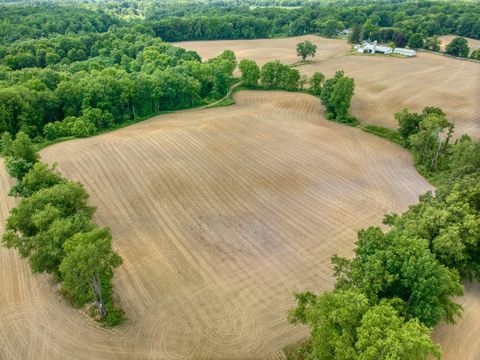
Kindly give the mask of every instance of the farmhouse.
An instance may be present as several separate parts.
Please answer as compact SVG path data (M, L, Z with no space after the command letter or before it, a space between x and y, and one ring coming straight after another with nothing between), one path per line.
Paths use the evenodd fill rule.
M377 41L372 42L374 43L365 42L361 45L355 45L355 49L360 53L364 53L377 54L375 53L384 54L398 54L406 56L416 56L416 51L411 49L399 48L392 49L391 47L387 46L383 46L377 45Z

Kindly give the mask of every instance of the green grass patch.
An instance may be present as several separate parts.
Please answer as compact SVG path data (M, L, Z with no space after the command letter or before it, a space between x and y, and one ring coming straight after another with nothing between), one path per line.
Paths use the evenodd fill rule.
M306 360L311 352L312 350L311 337L308 338L308 339L297 343L286 346L283 350L286 360Z
M386 139L390 140L390 141L400 145L403 146L403 139L397 130L392 129L379 126L370 124L366 124L362 126L361 125L361 129L366 132L373 134Z
M212 105L205 107L208 108L208 109L220 107L230 106L235 104L235 100L233 98L229 97L227 97L216 103Z
M315 62L313 58L312 60L300 60L294 63L287 65L293 68L294 67L303 66L301 65L311 64Z
M309 93L304 89L299 89L301 88L293 89L289 89L278 87L270 87L261 85L251 86L250 86L241 85L236 87L232 90L232 94L242 90L253 90L274 91L279 91L294 92L298 92Z
M417 171L420 174L432 185L436 188L442 187L447 185L449 181L451 181L453 174L454 176L454 171L448 169L436 171L427 171L424 167L414 164Z

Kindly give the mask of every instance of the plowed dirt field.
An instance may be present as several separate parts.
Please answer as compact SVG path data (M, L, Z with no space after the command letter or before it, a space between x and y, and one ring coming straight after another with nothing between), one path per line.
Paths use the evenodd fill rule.
M189 111L159 116L139 124L95 137L56 144L41 151L42 161L59 163L58 168L68 178L81 181L86 187L97 210L96 221L111 228L115 247L125 260L114 278L114 291L128 318L125 324L114 330L102 329L80 309L73 309L64 302L47 276L31 274L28 264L12 250L0 248L0 359L257 359L280 358L283 347L304 337L308 330L287 324L286 313L294 304L291 292L309 289L317 292L331 288L333 282L329 258L334 254L351 256L357 229L380 223L384 213L403 210L431 187L413 168L410 154L400 147L356 129L325 121L318 99L307 95L291 93L242 91L236 94L237 104L229 107ZM15 202L6 195L11 183L0 165L0 225Z
M319 70L329 78L338 70L344 70L347 76L355 78L356 87L350 112L364 122L392 128L398 127L393 114L407 107L412 111L420 111L426 106L438 106L446 112L450 120L456 123L456 137L465 134L480 138L480 63L455 59L436 54L420 52L414 58L402 58L379 55L343 55L350 51L350 47L345 40L324 38L311 35L307 38L316 43L318 48L316 57L312 63L299 66L299 72L310 75ZM308 37L293 38L254 40L222 41L201 41L176 43L184 48L197 51L204 58L209 58L217 55L227 48L233 50L239 59L250 58L261 64L276 59L289 64L296 62L296 44Z

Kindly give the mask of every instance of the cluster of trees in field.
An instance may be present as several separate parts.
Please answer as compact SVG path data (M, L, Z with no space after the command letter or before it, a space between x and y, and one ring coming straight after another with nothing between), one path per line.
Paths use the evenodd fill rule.
M467 135L464 135L452 143L452 138L454 131L454 124L448 120L445 113L440 109L436 107L425 107L421 113L410 112L406 109L394 115L397 120L399 125L398 132L400 135L404 146L410 149L414 157L417 168L422 173L431 178L442 180L446 179L451 173L460 168L480 168L480 141L473 139Z
M9 174L18 180L11 190L11 195L17 195L21 197L19 204L11 210L6 223L6 231L3 236L2 241L5 246L17 249L21 256L27 258L33 273L48 273L61 283L61 291L68 300L79 306L94 302L95 306L92 312L100 320L110 326L119 325L123 319L123 311L115 306L112 294L112 279L114 269L122 264L122 259L112 248L112 238L109 230L95 225L91 220L95 209L87 204L88 195L82 185L64 178L52 168L38 161L38 155L30 138L24 132L19 132L14 139L9 133L4 133L0 141L0 151L5 160L5 165Z
M453 56L463 57L467 57L470 55L471 58L478 60L480 60L480 49L475 50L470 53L470 48L467 39L460 37L455 37L446 47L446 53Z
M382 222L390 227L386 232L378 227L372 227L359 231L353 260L335 256L332 260L336 280L335 289L319 295L308 292L296 294L298 306L290 312L290 322L308 325L311 329L311 338L302 345L288 350L290 359L419 359L440 358L441 350L430 338L432 327L442 321L452 324L462 311L462 307L451 299L462 294L461 280L480 280L480 141L464 135L453 144L449 143L453 133L453 125L447 120L443 111L439 108L427 107L419 114L405 110L396 114L400 134L405 146L411 149L417 165L439 184L435 194L429 192L421 196L419 203L413 205L403 214L387 214Z
M241 79L244 86L252 88L277 89L292 91L304 89L305 84L309 84L308 92L316 96L319 96L324 106L327 119L351 125L356 125L359 121L348 114L354 92L355 88L354 78L346 77L343 71L337 71L335 75L331 79L325 80L325 75L317 71L309 78L305 75L301 76L298 70L287 65L283 64L278 61L267 62L261 68L252 60L244 59L239 62L239 68L241 72Z
M175 47L158 39L148 27L133 24L124 26L113 25L105 32L92 32L60 34L55 33L50 37L35 39L20 39L0 48L0 132L7 131L13 135L21 130L33 138L46 138L50 140L67 136L86 136L137 117L142 117L162 111L174 110L201 105L225 95L231 83L232 72L236 65L235 55L230 50L204 63L196 53Z

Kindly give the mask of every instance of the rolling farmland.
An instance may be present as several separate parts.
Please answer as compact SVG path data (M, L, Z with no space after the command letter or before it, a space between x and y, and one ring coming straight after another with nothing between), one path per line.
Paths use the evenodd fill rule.
M430 53L420 53L414 58L400 58L380 56L342 55L349 51L349 45L343 40L334 40L311 36L316 39L318 50L314 63L298 66L300 72L310 75L317 71L323 72L327 77L333 76L335 71L343 69L347 75L355 79L356 87L350 112L364 122L392 128L397 126L393 114L407 107L412 111L420 111L426 106L434 106L441 107L455 124L457 136L465 133L480 139L480 64L467 61L462 61ZM217 55L227 48L234 50L239 58L248 57L262 64L267 60L278 59L286 63L295 63L295 44L304 39L303 38L291 38L286 42L281 51L277 51L280 39L251 40L233 41L229 47L226 42L191 42L177 43L182 47L199 52L202 57L209 58ZM264 54L271 54L267 59Z
M228 49L234 51L238 59L251 59L256 61L260 66L269 61L280 60L284 63L290 64L299 61L295 51L297 43L308 40L317 45L316 59L325 59L342 55L349 51L351 47L347 42L334 39L329 39L313 35L306 35L294 37L270 39L236 40L196 41L174 43L174 45L187 49L197 51L205 61L216 56L224 50Z
M91 196L91 203L97 207L96 222L111 227L115 247L124 260L114 279L115 292L127 318L126 324L114 330L103 330L81 310L73 309L62 300L47 276L32 275L26 262L11 250L1 249L0 306L0 347L5 350L6 358L39 359L226 359L260 359L280 357L282 347L303 338L307 332L305 328L293 327L287 323L286 312L293 304L292 291L303 290L321 291L332 287L330 257L334 254L351 255L356 231L362 227L380 223L384 213L403 210L431 187L413 168L410 154L398 146L355 129L325 121L318 99L307 95L291 93L242 91L235 95L238 104L229 107L188 111L159 116L139 124L98 136L56 144L41 151L42 161L58 163L58 168L65 176L82 182ZM10 185L2 166L1 182L2 224L8 210L15 202L5 195Z
M412 1L349 2L335 0L319 3L310 0L92 1L82 5L68 0L43 2L5 1L0 8L0 360L278 360L337 359L480 360L480 265L480 59L480 2Z

